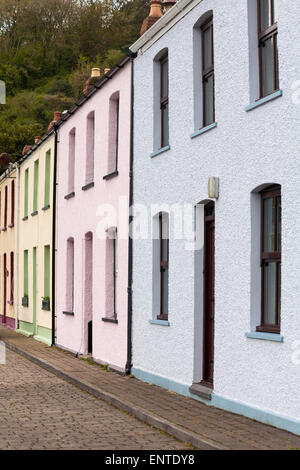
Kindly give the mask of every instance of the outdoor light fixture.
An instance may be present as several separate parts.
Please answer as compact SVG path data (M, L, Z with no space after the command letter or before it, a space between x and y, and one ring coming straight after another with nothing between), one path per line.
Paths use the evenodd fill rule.
M209 177L208 182L208 197L211 199L218 199L219 195L219 178L217 177Z

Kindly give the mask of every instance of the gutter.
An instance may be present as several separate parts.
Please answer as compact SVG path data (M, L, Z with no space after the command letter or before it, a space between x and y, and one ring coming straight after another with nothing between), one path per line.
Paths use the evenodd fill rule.
M51 346L55 346L56 342L56 321L55 309L56 301L55 297L56 277L56 206L57 184L57 159L58 137L58 127L56 122L53 126L54 130L54 136L55 140L54 147L54 157L53 180L53 203L52 212L52 297L51 301L52 305L52 337Z
M128 314L127 323L127 362L125 368L125 374L129 375L131 373L132 363L132 275L133 253L133 243L131 231L131 227L133 219L132 211L133 199L133 166L134 150L133 146L134 132L134 62L135 54L131 54L130 58L131 68L131 104L130 127L130 165L129 180L130 178L129 187L129 221L128 244L128 276L127 299L127 316Z

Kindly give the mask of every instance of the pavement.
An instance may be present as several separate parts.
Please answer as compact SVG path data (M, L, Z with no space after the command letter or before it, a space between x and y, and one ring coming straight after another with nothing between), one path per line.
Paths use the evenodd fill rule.
M13 357L17 363L18 355L23 356L22 363L17 369L15 381L21 389L17 391L22 395L22 381L27 368L33 367L28 360L35 363L37 378L43 368L47 373L48 381L50 376L55 380L59 380L60 388L71 387L69 395L85 391L86 402L87 412L84 399L79 400L80 404L78 411L84 417L94 405L98 409L101 400L112 406L102 412L108 417L123 410L122 416L130 419L137 418L141 425L147 424L160 431L160 442L164 445L161 436L171 439L166 445L170 445L169 450L174 449L175 437L179 442L180 448L190 445L198 449L209 450L225 449L236 450L279 450L300 449L300 437L279 429L204 404L196 400L166 390L160 387L142 382L131 376L123 376L114 372L103 370L98 364L92 364L56 347L50 347L42 343L0 326L0 340L4 341L8 350L8 357L11 362L10 351L17 353ZM113 436L104 445L113 444L115 449L144 449L140 441L131 440L131 445L123 440L114 440ZM36 387L31 393L33 400L40 402L42 390L37 379ZM90 412L93 417L93 426L101 428L101 414ZM62 405L59 409L59 415L68 416L68 408ZM22 400L22 408L28 408L28 392ZM155 438L149 437L153 449L157 449ZM8 388L9 395L15 391L12 383ZM131 428L124 417L124 434L126 427ZM3 375L0 367L0 383L3 384ZM64 444L71 445L67 438ZM0 423L0 435L2 427L2 422ZM0 407L1 418L3 411ZM141 430L142 435L147 431ZM16 406L17 416L19 408ZM30 430L31 420L28 424ZM88 442L81 444L87 446Z

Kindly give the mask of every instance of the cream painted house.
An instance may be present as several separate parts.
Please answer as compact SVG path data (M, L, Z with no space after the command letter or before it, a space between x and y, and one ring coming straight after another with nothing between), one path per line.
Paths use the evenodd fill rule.
M15 241L16 203L16 194L17 182L16 180L17 172L14 166L10 166L0 177L0 324L11 328L15 328L15 292L14 273L16 272Z
M53 133L49 133L39 141L27 152L19 163L19 209L18 220L19 224L18 257L18 331L28 336L32 335L37 339L50 345L52 337L51 329L52 321L51 277L52 273L51 263L52 255L52 207L54 155L55 138Z

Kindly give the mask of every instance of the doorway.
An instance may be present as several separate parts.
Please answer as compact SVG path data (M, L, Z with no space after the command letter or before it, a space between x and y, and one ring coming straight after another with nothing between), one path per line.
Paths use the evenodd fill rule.
M92 355L93 349L92 341L93 339L92 323L93 315L93 236L91 232L90 232L85 235L85 258L85 268L84 291L85 295L84 296L84 327L85 343L84 352Z
M213 388L214 362L214 329L215 295L215 206L213 202L210 202L205 205L204 212L204 236L203 271L203 371L201 384Z

